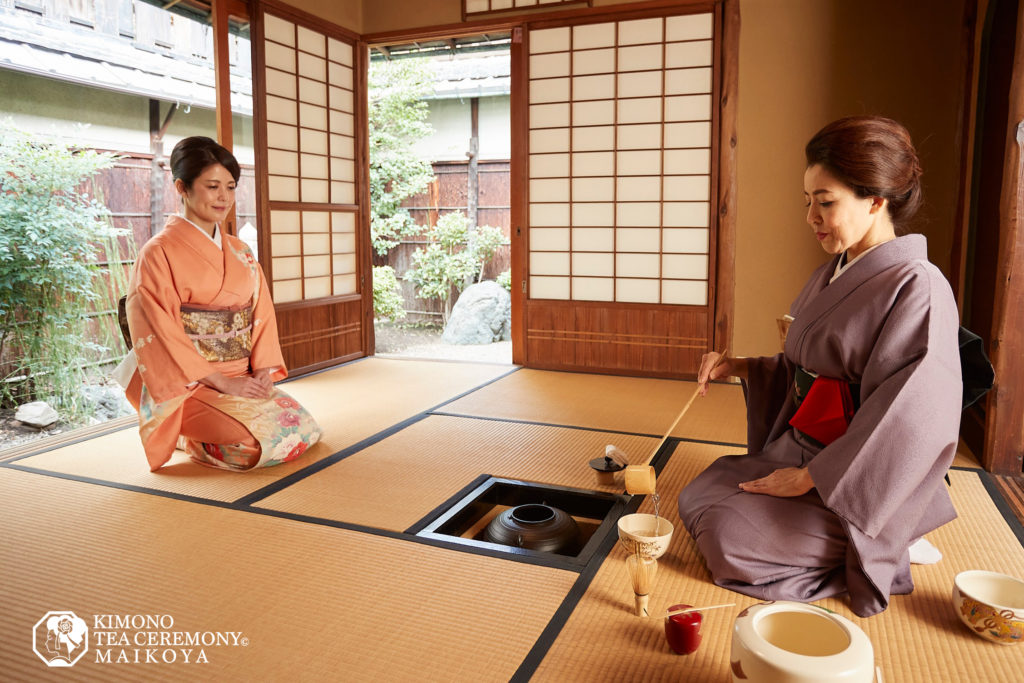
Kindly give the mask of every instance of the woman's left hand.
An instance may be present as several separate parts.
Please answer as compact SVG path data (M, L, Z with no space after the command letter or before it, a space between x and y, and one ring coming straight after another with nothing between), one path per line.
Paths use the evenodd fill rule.
M794 497L803 495L815 487L809 471L805 468L790 467L776 470L770 474L762 478L738 484L743 491L780 497Z
M273 380L270 378L271 368L261 368L253 371L252 376L259 384L265 388L268 396L269 396L273 389Z

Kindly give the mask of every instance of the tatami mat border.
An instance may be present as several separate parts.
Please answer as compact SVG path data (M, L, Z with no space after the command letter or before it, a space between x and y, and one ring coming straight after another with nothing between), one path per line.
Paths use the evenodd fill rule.
M950 469L966 471L977 474L990 498L1020 543L1024 548L1024 526L1018 518L998 487L991 474L985 470L965 467L951 467Z
M609 533L595 552L590 562L580 571L579 576L555 613L509 682L517 683L529 681L539 666L589 587L594 578L618 541L618 533ZM645 496L633 496L626 505L625 514L634 513L642 503Z
M617 531L608 535L599 547L590 562L585 566L568 594L512 678L513 682L528 681L536 671L587 590L600 568L606 560L618 541ZM670 437L658 450L651 462L656 472L660 474L681 442L692 442L693 440ZM635 513L647 496L633 495L626 505L625 514Z
M81 476L36 469L24 466L2 464L7 468L38 475L121 490L152 495L206 506L291 520L304 523L341 529L451 550L468 554L484 556L579 573L582 569L569 563L559 562L557 558L550 558L521 555L513 556L498 550L445 541L441 539L416 536L403 532L336 520L253 506L232 502L220 501L172 492L101 480ZM603 544L595 553L590 564L600 566L607 554ZM617 534L608 534L614 539Z
M664 434L634 432L619 430L604 429L575 425L509 418L474 415L441 411L431 411L431 415L464 419L490 421L512 424L518 424L551 427L599 433L605 433L654 438L662 438ZM746 449L746 444L705 440L680 437L669 437L678 442L687 442L743 448Z
M424 411L370 436L355 444L335 453L243 497L235 502L245 504L252 504L334 464L353 454L389 437L428 417L440 408L453 402L459 400L512 374L519 370L520 366L513 366L510 370Z

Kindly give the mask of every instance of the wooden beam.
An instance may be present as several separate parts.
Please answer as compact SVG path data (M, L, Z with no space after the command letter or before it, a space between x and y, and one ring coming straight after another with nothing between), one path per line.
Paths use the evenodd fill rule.
M1009 110L1003 178L1000 201L999 240L999 256L994 303L994 316L991 353L996 377L987 417L986 440L983 464L988 471L999 474L1021 474L1024 466L1024 333L1024 199L1024 42L1018 38L1024 34L1024 2L1018 7L1016 41L1010 90L1008 94Z

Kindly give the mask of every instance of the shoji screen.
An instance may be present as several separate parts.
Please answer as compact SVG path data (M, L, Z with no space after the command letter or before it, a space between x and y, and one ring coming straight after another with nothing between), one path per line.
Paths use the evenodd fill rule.
M362 221L359 163L362 139L356 122L361 100L357 93L358 40L331 30L319 23L268 10L262 13L262 91L265 163L263 204L269 219L264 222L260 259L268 273L282 331L282 344L290 361L306 368L365 354L365 300L362 273L364 240L359 238Z
M528 134L527 209L527 361L529 365L677 374L695 371L695 362L708 347L712 326L714 221L711 206L714 199L715 101L715 16L710 11L693 14L636 18L575 25L534 27L527 33Z

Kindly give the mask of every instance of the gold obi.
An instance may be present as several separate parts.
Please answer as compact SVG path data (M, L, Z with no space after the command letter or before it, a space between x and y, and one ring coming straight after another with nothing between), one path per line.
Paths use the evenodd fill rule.
M251 303L239 308L214 310L188 306L182 306L180 310L185 333L191 339L196 350L205 360L219 362L236 360L249 357L252 349L252 307Z

